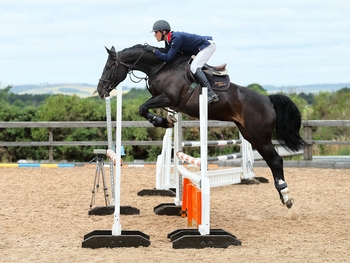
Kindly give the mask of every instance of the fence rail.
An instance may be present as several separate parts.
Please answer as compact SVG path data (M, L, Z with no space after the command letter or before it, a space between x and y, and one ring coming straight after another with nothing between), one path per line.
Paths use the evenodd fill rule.
M49 158L50 162L52 159L52 147L59 146L104 146L108 145L108 141L53 141L53 128L95 128L101 127L106 128L106 121L81 121L73 122L69 121L67 122L0 122L0 129L11 128L49 128L49 141L31 142L0 142L0 147L9 146L25 146L29 147L34 146L46 146L50 147ZM313 127L350 127L350 120L306 120L302 122L303 138L308 144L304 151L304 160L312 160L312 148L314 144L341 145L350 145L350 141L320 140L313 140ZM122 121L122 127L153 127L153 125L147 121ZM122 141L122 145L162 145L162 141ZM237 127L234 123L230 122L214 121L208 121L208 127ZM199 121L186 121L182 120L182 127L199 127ZM115 127L116 123L114 120L111 125ZM277 140L272 143L278 144Z

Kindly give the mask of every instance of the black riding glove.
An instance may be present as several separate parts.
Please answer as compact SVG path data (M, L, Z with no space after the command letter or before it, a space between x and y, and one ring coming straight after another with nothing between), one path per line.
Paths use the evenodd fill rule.
M154 51L154 47L148 45L146 46L145 47L145 51L148 52L153 52Z

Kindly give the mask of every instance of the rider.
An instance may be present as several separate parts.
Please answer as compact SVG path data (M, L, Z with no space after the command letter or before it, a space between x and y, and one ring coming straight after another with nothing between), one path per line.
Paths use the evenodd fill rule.
M164 20L159 20L154 23L152 31L158 42L165 41L165 47L168 53L163 53L156 49L150 46L147 46L146 50L151 51L160 59L166 62L172 61L178 51L183 53L185 55L196 55L191 64L190 68L200 85L208 88L208 103L214 103L219 100L218 95L214 93L207 78L203 72L202 68L216 50L216 46L211 36L199 36L199 35L182 32L171 31L170 24Z

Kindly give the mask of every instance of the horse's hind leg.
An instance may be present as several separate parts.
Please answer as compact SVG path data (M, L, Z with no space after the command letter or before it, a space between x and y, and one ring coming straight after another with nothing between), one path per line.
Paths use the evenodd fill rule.
M289 190L285 181L284 176L283 164L283 160L278 154L272 144L271 139L270 132L263 129L253 132L248 133L248 131L238 124L239 127L242 134L254 147L260 154L270 168L273 175L275 187L279 194L282 203L286 205L289 208L291 208L293 204L293 200L289 196Z
M163 118L154 114L149 112L149 109L158 108L168 107L172 105L171 104L169 99L163 92L162 94L151 98L140 106L139 109L139 114L149 121L151 123L156 127L170 128L174 127L174 124L177 120L173 117L168 115L168 117L167 118Z
M290 198L289 194L289 190L285 181L284 177L283 164L283 160L278 154L273 146L271 142L269 143L264 145L256 148L258 151L264 159L271 170L274 178L274 181L275 187L279 194L282 203L286 205L288 207L286 208L291 208L293 204L293 199Z

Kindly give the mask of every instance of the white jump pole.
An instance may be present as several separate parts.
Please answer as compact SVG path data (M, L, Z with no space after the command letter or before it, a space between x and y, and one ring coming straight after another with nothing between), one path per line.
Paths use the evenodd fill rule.
M243 138L243 137L240 132L240 138L242 141L241 147L241 151L243 156L242 159L242 163L241 165L243 169L243 174L242 178L245 179L253 179L255 176L253 170L254 158L251 144Z
M171 159L172 141L172 137L173 129L171 128L167 128L163 139L162 150L161 154L159 155L157 159L156 174L156 189L168 189L172 187L171 177L170 173L171 167Z
M113 149L112 127L111 113L110 98L111 97L106 97L105 99L106 105L107 124L108 145L108 149ZM113 186L115 185L114 180L114 170L113 166L114 166L113 162L110 158L109 166L110 164L110 181L112 196L111 202L112 206L114 204L115 194L115 190Z
M207 88L203 87L199 100L200 106L200 139L202 143L200 148L201 156L201 180L202 202L202 224L197 228L202 235L206 235L210 233L210 183L207 174L208 165L207 164L207 153L208 147L207 143L208 119L208 105Z
M120 179L121 171L121 128L122 112L122 87L119 85L117 88L117 96L116 119L116 152L117 156L115 166L115 204L114 219L114 223L112 229L112 235L121 235L120 212L120 198L121 194L120 191L121 177Z
M176 156L175 154L174 155L174 173L176 192L176 196L174 199L174 204L178 206L182 206L182 175L179 174L178 170L179 164L179 160ZM182 152L181 140L182 142L182 126L181 128L180 124L182 121L182 115L180 114L176 114L175 117L179 120L174 125L174 154L175 152L176 153L181 150Z

